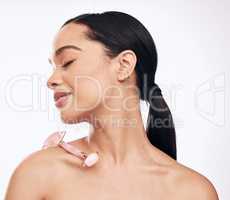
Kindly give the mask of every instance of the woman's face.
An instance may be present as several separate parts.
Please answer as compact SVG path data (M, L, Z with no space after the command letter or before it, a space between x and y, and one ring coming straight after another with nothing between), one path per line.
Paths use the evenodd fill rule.
M66 100L61 107L58 107L61 112L61 118L66 123L74 123L79 120L84 121L89 117L93 110L101 106L102 98L105 94L106 87L110 86L114 81L114 70L112 61L105 55L104 46L100 43L95 41L91 41L87 39L84 32L87 31L87 26L71 23L64 26L57 34L54 39L52 52L50 60L54 70L47 82L48 87L56 92L70 92L70 95L66 96ZM63 47L68 45L73 47L71 48ZM62 65L66 63L70 63L66 66ZM57 50L61 48L62 50Z

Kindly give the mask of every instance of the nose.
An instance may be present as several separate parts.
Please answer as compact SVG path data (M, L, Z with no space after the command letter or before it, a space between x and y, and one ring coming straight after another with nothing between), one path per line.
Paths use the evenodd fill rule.
M47 87L50 89L56 89L54 88L62 83L62 82L61 78L59 76L55 76L54 74L48 79L47 83Z
M47 81L47 87L50 89L54 89L58 84L55 82L53 82Z

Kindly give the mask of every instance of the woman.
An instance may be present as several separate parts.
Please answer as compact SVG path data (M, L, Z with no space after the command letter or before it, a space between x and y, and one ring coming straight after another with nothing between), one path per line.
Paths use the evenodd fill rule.
M218 196L213 185L206 177L176 161L176 140L175 131L171 114L158 86L155 82L155 75L157 64L157 54L154 42L150 34L138 20L126 13L111 11L102 13L90 14L83 14L65 22L54 38L52 57L48 60L55 68L47 83L49 88L53 90L55 95L56 105L60 111L62 121L67 124L77 123L83 121L89 122L93 128L88 137L69 142L71 146L83 152L87 155L94 152L98 153L91 167L84 167L81 160L58 145L35 152L22 161L12 175L6 195L6 200L67 200L77 199L112 200L130 199L137 200L167 199L174 200L217 200ZM144 127L140 110L140 99L148 102L150 106L146 131Z

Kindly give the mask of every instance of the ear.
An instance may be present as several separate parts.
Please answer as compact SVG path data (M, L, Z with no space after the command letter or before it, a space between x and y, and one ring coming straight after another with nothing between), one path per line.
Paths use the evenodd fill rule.
M117 68L117 79L120 81L126 80L125 79L130 77L132 73L133 72L136 65L137 60L136 55L132 50L123 50L118 56L118 60L119 64Z

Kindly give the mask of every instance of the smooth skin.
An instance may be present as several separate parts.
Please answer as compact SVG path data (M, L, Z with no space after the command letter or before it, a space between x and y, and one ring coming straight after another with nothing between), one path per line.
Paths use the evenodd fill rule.
M122 200L126 199L141 200L213 200L218 200L218 195L212 183L203 175L179 163L152 145L147 138L141 116L138 93L135 83L136 76L134 70L137 58L134 52L126 49L113 59L106 56L104 46L98 42L88 40L85 35L87 26L71 23L60 29L54 39L50 61L54 70L47 82L49 88L55 91L63 90L72 92L66 105L60 109L60 115L63 122L68 124L86 121L92 125L92 130L88 137L75 140L69 143L88 153L99 151L99 160L97 164L89 168L81 167L81 161L58 146L39 150L26 157L16 168L11 176L4 200L75 200L79 199L90 200ZM81 50L66 48L55 53L57 49L67 45L78 46ZM63 64L72 60L75 60L64 69Z

